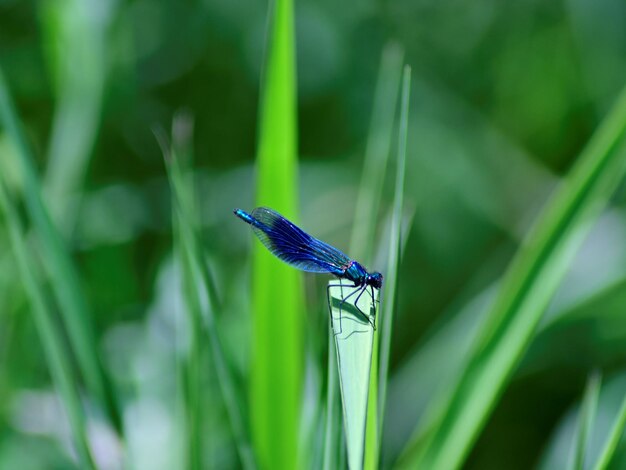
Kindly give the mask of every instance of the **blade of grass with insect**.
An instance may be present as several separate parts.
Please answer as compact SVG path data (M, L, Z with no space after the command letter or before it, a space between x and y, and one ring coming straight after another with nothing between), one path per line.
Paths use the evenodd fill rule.
M573 470L584 470L589 438L591 430L592 430L598 403L601 381L601 375L597 372L593 372L588 379L584 398L579 410L578 428L572 448L573 449L571 463L569 468Z
M171 152L162 133L155 133L164 153L168 177L172 191L175 231L175 249L182 269L183 279L183 293L186 306L188 310L192 341L184 373L186 384L186 397L190 409L184 411L189 438L195 442L188 442L191 452L190 466L200 464L200 455L203 435L199 432L199 418L192 413L200 406L199 388L201 372L198 368L202 361L200 354L201 332L207 335L211 356L242 466L246 470L255 468L254 458L247 432L245 402L237 389L234 369L227 360L219 336L214 314L220 310L220 304L212 276L207 266L196 223L199 218L196 208L192 175L189 169L185 168L175 150Z
M399 461L401 467L444 469L458 468L463 462L533 337L538 323L586 232L606 204L624 175L626 168L626 152L623 144L626 127L626 88L618 98L613 109L594 134L573 168L549 202L507 271L489 318L472 349L466 366L443 397L431 405L424 419L430 424L420 428L409 443Z
M390 43L383 49L373 102L373 106L360 186L356 206L356 211L350 245L350 253L357 259L363 260L368 266L371 262L377 223L377 215L382 193L384 178L390 151L391 139L404 51L398 44ZM339 430L335 427L341 423L340 408L337 403L338 398L336 376L338 370L335 362L337 357L334 335L329 327L329 359L326 426L325 453L324 461L328 468L337 468L339 464L332 456L338 457L337 446L343 439L331 439L329 435L336 436ZM376 383L375 376L371 376L369 396L377 396L374 384Z
M64 344L63 334L58 326L54 315L45 299L45 294L42 290L42 284L33 270L36 265L30 254L29 249L26 245L27 238L22 230L16 210L7 193L4 181L0 176L0 207L4 213L14 256L18 266L20 275L31 305L31 312L42 343L49 369L65 409L73 436L76 449L82 468L95 468L88 442L85 425L85 415L76 386L76 381L72 374L72 361Z
M349 282L341 281L330 281L328 285L328 297L330 316L336 350L336 356L342 401L343 417L348 463L350 469L363 469L368 400L372 363L372 356L374 333L370 323L375 320L375 306L378 302L378 290L371 291L375 298L370 298L370 293Z
M391 340L393 315L395 311L398 292L397 288L400 262L401 257L402 235L401 230L403 217L405 172L409 113L411 70L409 66L405 66L402 87L398 143L398 152L393 210L389 242L388 259L385 283L385 292L386 300L381 308L380 351L380 367L378 388L380 394L378 402L378 446L380 446L380 436L383 426L386 397ZM375 463L374 468L378 467L379 455L376 455Z
M0 70L0 122L16 148L15 165L20 171L23 184L23 195L28 214L41 247L42 258L61 312L72 350L88 389L102 404L111 422L119 433L123 432L120 416L112 386L109 382L102 366L96 347L89 309L77 273L68 253L61 236L51 220L48 210L42 199L42 190L37 174L33 158L15 111L2 70Z
M260 467L264 468L291 469L299 467L297 447L300 417L303 361L303 291L299 272L275 259L259 242L254 245L253 280L253 328L250 394L251 421L253 441ZM293 5L291 0L274 0L271 4L264 75L262 80L257 168L257 206L271 206L293 221L297 211L297 123L296 100L295 45L293 18Z
M626 395L625 395L619 411L614 423L611 429L596 463L592 466L593 470L605 470L611 462L626 427Z
M355 257L366 261L372 258L372 249L376 232L377 213L382 191L382 185L387 164L402 62L403 50L396 44L391 43L386 46L383 52L374 99L370 129L358 198L350 251ZM327 394L324 460L326 468L338 467L337 461L332 457L337 455L337 440L329 436L336 436L337 431L335 427L340 421L336 390L337 386L335 379L337 373L335 341L331 329L329 329L329 351L328 390Z

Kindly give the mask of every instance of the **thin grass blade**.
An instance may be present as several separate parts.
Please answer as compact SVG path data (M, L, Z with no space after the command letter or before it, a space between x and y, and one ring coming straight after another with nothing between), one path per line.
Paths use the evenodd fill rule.
M626 427L626 395L625 395L618 414L603 447L600 455L597 461L593 467L594 470L604 470L609 467L610 464Z
M226 408L242 466L247 470L256 468L247 430L244 402L237 389L234 369L227 361L217 329L215 315L220 309L220 303L212 276L205 261L205 255L199 239L199 230L195 221L199 220L195 202L192 173L184 167L184 163L176 152L171 152L162 134L157 133L165 158L168 176L172 190L175 230L176 251L181 264L183 275L183 289L191 331L191 342L185 366L184 377L189 410L185 410L186 428L189 435L189 463L191 467L201 465L202 434L200 430L199 418L193 412L200 412L199 384L201 371L197 369L202 365L201 346L204 335L207 337L218 382Z
M401 255L401 249L403 236L401 232L404 208L404 190L409 111L411 74L410 66L405 66L404 70L401 99L401 108L399 130L398 152L395 189L389 246L389 255L385 283L385 295L386 299L381 310L381 326L380 333L381 337L380 358L379 391L380 391L378 417L378 426L379 436L382 431L386 398L393 318L396 307L398 278Z
M362 177L357 201L353 232L350 244L352 255L370 265L373 258L374 239L376 235L377 217L382 193L383 183L388 161L403 58L404 52L398 44L389 43L383 51L379 70L363 167ZM372 356L368 405L369 410L366 439L365 462L377 461L378 452L377 447L378 442L376 420L378 397L378 333L374 332L375 337Z
M255 243L253 269L253 333L250 393L250 405L253 442L260 466L264 468L291 469L300 467L297 445L299 431L303 362L303 291L299 272L274 258L260 243ZM293 5L291 0L274 0L271 8L264 75L262 81L257 169L258 178L257 205L272 207L291 220L297 220L297 142L295 43L293 20Z
M626 129L626 88L619 97L613 109L590 140L575 166L551 199L509 268L489 317L472 350L466 367L455 380L446 395L429 409L425 418L430 425L421 428L406 448L400 460L400 466L436 469L454 469L461 465L529 344L541 317L589 227L593 223L623 177L626 169L626 152L624 146L624 136Z
M200 251L194 245L196 229L194 222L197 216L194 195L194 182L190 163L192 158L189 143L191 139L191 120L185 115L178 115L174 121L173 143L170 156L170 168L171 186L175 190L173 207L174 245L181 268L182 278L182 290L186 307L185 311L187 320L180 332L187 340L184 348L180 347L181 353L180 362L182 397L183 395L182 420L184 424L185 434L183 441L185 462L181 463L185 469L198 470L204 467L202 448L202 424L205 412L201 398L202 371L207 369L201 346L203 342L203 315L210 315L203 308L203 290L200 294L198 287L202 282L199 265L203 261L195 256Z
M385 283L384 282L385 296L389 296L389 301L381 304L381 315L379 321L381 328L375 332L372 371L368 406L365 465L366 469L375 469L379 467L380 451L380 437L382 429L382 416L386 392L389 355L391 340L392 313L395 303L397 292L398 270L402 235L401 230L404 194L404 178L406 162L406 149L408 118L411 70L409 66L405 66L402 81L401 108L398 141L398 155L396 165L396 174L393 209L393 215ZM382 353L379 358L379 351Z
M570 468L574 470L583 470L587 452L589 436L592 430L598 403L601 381L601 377L598 372L594 372L589 378L587 384L584 399L579 411L578 430L576 434Z
M404 52L401 46L395 43L388 43L383 51L379 69L369 130L363 165L363 169L356 203L354 224L350 244L351 255L369 265L373 257L377 223L377 216L381 199L384 180L389 158L396 107L398 91L400 83Z
M33 270L36 265L25 242L26 238L18 218L16 209L8 196L3 179L0 177L0 207L5 214L9 236L22 281L32 307L33 318L43 345L46 360L53 379L66 411L78 455L82 468L96 468L90 450L85 425L86 418L76 386L76 379L72 375L72 361L64 343L63 335L58 326L54 315L46 301L42 286Z
M331 325L329 325L328 363L327 378L327 386L326 409L324 437L324 447L323 470L332 470L338 467L340 448L342 444L341 431L341 412L337 395L339 387L337 380L338 375L337 360L337 354Z
M383 51L380 64L375 93L367 145L365 151L363 170L356 205L354 222L350 245L350 253L357 259L362 260L369 265L373 257L374 240L376 235L377 217L388 160L402 64L404 52L398 44L389 43ZM338 430L335 426L340 422L337 400L336 385L334 374L338 373L335 362L336 350L332 329L329 329L329 360L326 429L325 463L331 465L331 455L335 455L337 440L331 439L330 435L335 436ZM369 401L375 403L377 395L377 362L373 361L372 366ZM375 342L373 357L378 357L376 350L378 346ZM336 460L333 467L338 467Z
M24 186L23 195L29 216L41 247L42 257L56 298L58 302L71 347L88 390L104 405L106 413L118 432L122 434L122 424L114 394L100 361L94 336L89 309L75 268L71 260L60 234L52 222L47 208L42 199L42 189L35 169L34 160L18 120L2 71L0 69L0 121L16 149L16 165L20 170Z

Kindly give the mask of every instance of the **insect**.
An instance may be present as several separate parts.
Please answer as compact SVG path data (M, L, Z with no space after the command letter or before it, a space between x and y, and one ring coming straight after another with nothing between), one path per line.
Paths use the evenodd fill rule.
M356 294L354 305L361 316L375 328L375 322L357 307L360 298L366 290L370 290L372 302L375 298L373 290L382 288L383 276L380 272L369 273L361 264L349 257L339 250L311 236L275 211L265 207L257 207L250 214L240 209L235 209L234 214L246 223L250 224L255 234L266 247L278 258L291 265L304 271L318 273L329 273L340 279L345 279L354 283L355 290L342 299L341 304L345 303L349 298ZM335 285L328 285L327 293Z

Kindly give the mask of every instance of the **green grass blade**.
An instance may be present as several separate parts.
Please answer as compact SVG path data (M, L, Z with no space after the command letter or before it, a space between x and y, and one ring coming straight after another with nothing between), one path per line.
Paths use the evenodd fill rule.
M191 137L187 131L185 137L174 136L168 174L173 192L172 217L174 228L174 248L181 268L182 278L182 287L187 321L184 335L187 339L186 347L180 358L181 381L183 401L182 419L184 423L185 435L183 440L185 461L182 466L191 470L203 469L202 440L202 425L204 414L201 397L202 370L206 370L201 349L203 337L203 312L201 296L198 292L198 286L203 285L199 266L201 262L199 249L194 245L196 229L193 222L198 217L194 202L194 188L193 175L189 166L191 156L189 150L188 141ZM188 123L180 123L185 118L179 117L173 127L179 129Z
M582 153L577 163L550 201L509 268L487 322L472 350L466 367L457 378L442 401L430 410L426 419L434 425L426 427L426 433L417 433L407 447L400 461L401 466L435 469L454 469L461 465L531 340L541 317L565 272L570 261L590 225L598 215L623 177L626 166L626 153L622 144L626 126L626 88L619 97L611 113L607 116Z
M30 254L25 242L26 238L21 227L15 208L9 198L2 178L0 178L0 206L5 215L11 243L22 281L32 307L32 315L43 345L46 360L57 389L65 408L82 468L95 468L89 447L85 426L85 416L72 372L72 362L67 350L64 346L63 335L58 326L53 313L46 302L44 293L33 269L35 263Z
M401 109L399 129L398 154L393 211L389 244L389 253L385 283L385 292L386 300L381 308L380 349L379 397L378 426L379 433L382 432L387 387L393 316L396 307L397 289L401 251L402 236L401 229L403 216L407 137L408 130L411 71L410 66L405 66L403 80L401 100Z
M594 470L605 470L610 464L626 427L626 395L625 395L617 416L603 447L600 455L597 461L593 467Z
M354 226L351 237L350 248L351 256L367 264L371 262L373 255L373 250L377 224L377 217L389 155L399 86L404 53L399 44L391 43L384 48L379 69L369 130L363 165L363 170L356 204Z
M601 381L601 377L599 373L595 372L589 376L586 388L584 399L579 411L578 431L576 435L573 450L573 456L570 468L574 470L583 470L587 451L590 433L593 428L593 424L597 408Z
M205 256L199 237L199 230L195 221L199 220L195 202L195 196L192 174L175 150L171 154L162 134L157 134L165 157L169 181L172 191L175 231L175 249L182 268L183 280L183 294L188 313L191 343L187 356L184 361L183 374L185 389L185 405L184 416L187 434L188 466L192 468L201 468L201 450L203 439L200 424L200 418L202 414L200 399L200 385L202 361L201 346L205 333L211 352L211 356L243 469L255 469L255 463L247 431L244 403L237 388L234 369L227 361L217 329L215 314L221 309L214 282L205 260Z
M390 43L383 50L376 87L362 174L357 200L354 224L350 246L351 255L369 265L373 257L373 249L377 223L377 216L382 193L383 183L388 161L403 58L404 53L401 47L394 43ZM378 397L378 333L375 332L370 378L366 442L365 449L365 462L377 462L378 444L376 420Z
M60 215L66 223L66 229L72 229L76 211L67 211L68 198L81 190L86 169L99 126L107 62L105 39L113 5L107 0L99 3L100 13L94 16L93 5L82 1L70 0L62 2L46 2L42 4L41 16L48 60L53 81L56 101L48 149L46 178L44 184L46 194L49 198L50 209L56 221Z
M303 295L300 273L273 257L262 244L255 242L253 270L253 333L250 398L251 420L254 443L260 466L265 468L290 469L299 467L297 446L299 429L303 362L302 324L303 320ZM297 125L296 102L295 47L293 25L293 5L291 0L275 0L272 7L260 110L260 127L257 166L258 175L257 204L272 207L293 221L297 211Z
M392 314L395 303L398 269L400 256L401 230L404 194L404 178L406 162L406 148L411 74L410 67L405 66L402 81L401 110L398 140L398 156L397 161L392 223L387 267L384 284L385 294L389 299L380 305L381 315L378 321L381 328L375 332L367 421L365 468L370 469L375 469L379 467L380 452L380 434L382 430L382 415L386 393L388 366L391 336Z
M24 190L23 196L29 216L41 247L42 256L54 293L59 305L72 350L80 368L81 374L86 383L88 390L103 403L109 418L118 431L122 432L121 421L111 386L107 379L99 359L91 323L91 316L82 292L81 283L61 237L51 219L47 208L42 199L42 190L35 168L34 159L27 144L15 111L4 76L0 69L0 121L16 149L16 167L20 169Z
M377 469L380 456L379 422L378 417L380 401L379 400L379 365L378 361L379 357L379 349L380 337L377 329L374 333L372 353L371 354L371 366L369 380L369 389L367 406L365 444L364 469Z
M330 470L338 468L340 446L342 442L341 435L341 424L337 393L338 387L337 379L338 375L336 350L334 338L331 327L329 325L329 333L327 383L326 411L324 437L324 447L323 470Z
M355 287L349 282L329 281L328 297L333 336L337 353L336 357L339 375L349 469L363 469L368 405L368 397L370 390L374 333L371 323L375 318L374 306L378 299L374 299L366 292L362 296L360 287ZM365 318L361 312L369 315L369 319ZM373 292L378 298L378 291Z

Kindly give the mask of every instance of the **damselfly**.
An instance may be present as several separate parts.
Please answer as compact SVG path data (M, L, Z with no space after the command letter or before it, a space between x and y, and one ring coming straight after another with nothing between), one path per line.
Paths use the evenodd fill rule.
M235 215L250 225L258 238L275 256L287 263L303 271L319 273L329 273L340 279L345 279L354 283L355 289L342 300L343 304L356 293L354 304L360 314L375 328L375 322L367 315L358 308L359 299L369 288L372 302L375 300L374 289L380 289L383 281L383 275L378 272L369 273L360 263L351 259L341 251L311 236L278 213L271 209L263 207L255 208L250 214L240 209L234 209ZM334 286L329 285L327 290Z

